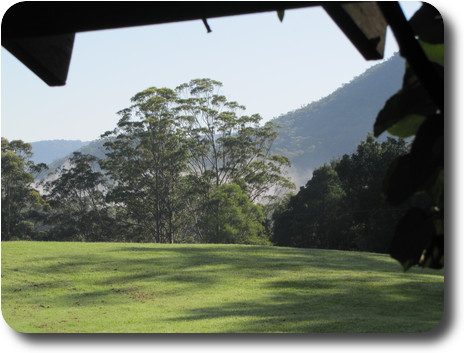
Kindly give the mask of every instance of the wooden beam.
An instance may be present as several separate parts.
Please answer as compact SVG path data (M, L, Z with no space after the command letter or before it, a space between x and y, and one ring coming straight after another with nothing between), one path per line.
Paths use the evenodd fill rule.
M384 51L387 23L376 2L355 2L351 3L341 2L327 2L322 6L333 20L345 34L363 56L367 60L377 60L384 58Z
M75 34L65 34L53 36L14 39L5 41L2 41L2 45L12 54L22 62L26 66L50 86L61 86L65 85L72 53Z
M2 40L21 37L42 36L136 26L205 19L218 17L238 15L317 6L323 2L313 1L249 1L201 1L95 1L26 1L15 3L4 15L2 22Z

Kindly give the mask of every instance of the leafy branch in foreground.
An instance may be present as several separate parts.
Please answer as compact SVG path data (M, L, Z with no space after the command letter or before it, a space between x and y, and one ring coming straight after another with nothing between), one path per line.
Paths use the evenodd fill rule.
M417 193L427 193L433 198L434 206L426 208L411 207L398 223L391 246L391 256L399 261L405 270L414 265L433 268L442 268L444 264L444 111L440 107L440 102L435 101L410 67L407 62L402 88L388 100L378 115L374 127L374 135L378 136L385 131L403 138L414 138L409 153L395 159L389 167L384 180L382 191L387 201L394 205L400 205ZM444 73L444 36L443 19L436 9L430 5L424 4L409 21L417 39L428 59L432 64L441 81L439 86L443 87Z

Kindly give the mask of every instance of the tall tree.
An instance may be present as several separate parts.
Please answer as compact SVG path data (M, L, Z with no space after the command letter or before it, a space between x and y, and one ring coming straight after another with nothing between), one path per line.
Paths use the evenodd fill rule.
M234 183L241 185L252 201L256 201L265 196L268 191L273 188L292 188L293 184L284 175L284 169L290 166L289 160L283 156L270 154L271 146L277 135L277 131L271 122L260 125L262 118L258 113L250 116L238 114L246 108L234 101L228 101L226 97L219 94L222 83L209 79L196 79L179 86L176 90L181 97L177 111L185 123L184 128L190 142L190 154L189 163L191 173L216 188L220 185Z
M132 234L142 234L145 241L163 242L190 241L201 242L212 225L209 216L210 208L214 205L219 208L222 203L212 202L221 185L237 184L252 202L263 201L272 188L290 188L294 185L284 175L284 168L290 165L286 157L270 154L270 148L277 133L271 122L261 126L259 115L247 116L238 114L244 107L217 93L222 83L208 79L198 79L179 86L176 90L153 87L138 93L131 100L133 105L119 112L120 118L117 128L102 135L107 139L105 146L108 150L107 157L102 166L114 183L107 197L118 209L118 213L123 215ZM220 221L216 220L214 231L220 231Z
M275 191L281 189L291 189L295 186L284 174L284 169L290 166L290 162L286 157L270 154L271 146L277 135L277 131L271 122L261 125L262 118L257 114L251 115L240 115L246 108L234 101L230 101L224 96L219 93L223 83L209 79L195 79L176 88L180 98L176 110L184 123L183 128L189 142L189 166L190 180L195 183L198 192L193 213L197 214L200 221L204 217L208 220L207 224L219 233L221 226L219 218L213 227L206 205L221 207L221 203L212 203L211 199L221 185L238 184L252 202L263 202ZM210 230L197 227L198 232L197 236L200 240ZM214 213L220 214L222 210L216 209Z
M180 127L181 120L175 115L174 107L177 97L176 91L165 88L158 88L152 87L135 95L131 100L134 105L119 112L121 118L116 129L105 134L109 138L105 146L110 150L103 166L115 183L109 195L109 200L124 207L130 224L136 231L146 235L146 240L157 242L174 242L176 233L179 210L183 205L183 201L179 193L182 177L182 173L186 171L188 158L184 134Z
M214 228L209 217L210 208L214 205L221 208L222 203L215 203L211 200L221 185L237 184L252 202L264 199L271 188L291 187L292 183L283 174L283 169L290 164L285 157L270 154L270 147L277 134L271 123L260 126L261 116L241 116L237 113L245 108L217 93L222 83L208 79L198 79L182 85L175 90L164 88L150 88L135 95L132 99L133 105L119 113L121 118L116 129L105 134L108 139L106 146L109 151L104 167L111 178L116 182L110 193L110 200L127 212L127 218L138 231L149 234L148 239L157 242L192 241L202 242L209 231L206 225L220 231L220 221L216 220ZM222 212L216 208L215 213Z

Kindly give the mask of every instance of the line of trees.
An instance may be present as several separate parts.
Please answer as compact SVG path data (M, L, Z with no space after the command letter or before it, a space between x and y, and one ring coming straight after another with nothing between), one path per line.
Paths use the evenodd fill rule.
M385 142L379 142L370 134L366 139L359 144L355 152L314 170L312 177L296 195L288 195L277 207L273 215L273 230L271 239L276 245L287 246L380 252L385 253L389 252L396 225L408 208L414 205L428 206L432 204L429 196L424 193L417 195L406 204L394 206L386 202L381 192L384 176L389 165L395 158L406 154L410 150L405 140L388 137Z
M271 146L278 133L271 122L261 125L260 115L239 115L246 108L218 93L222 83L208 79L197 79L173 89L152 87L133 96L131 106L119 112L120 119L115 129L102 135L106 152L103 159L77 152L42 185L42 194L33 188L33 175L42 171L47 166L31 163L31 146L21 141L9 141L2 138L2 240L25 239L68 241L121 241L128 242L273 244L283 246L388 252L395 226L410 206L426 207L430 203L425 194L420 194L401 206L391 206L381 196L382 182L388 166L394 159L407 154L410 148L404 140L391 138L379 143L371 134L359 144L355 152L314 170L312 178L295 195L293 183L285 176L284 170L290 166L288 158L271 153Z
M273 197L269 190L292 189L293 183L285 176L284 169L290 166L289 160L283 156L271 154L270 148L278 133L272 123L261 124L260 115L240 115L246 108L218 93L222 83L209 79L197 79L173 89L152 87L135 95L130 107L119 112L120 118L116 128L102 135L107 152L103 160L76 152L68 163L57 171L54 177L43 185L43 196L32 189L32 173L36 167L29 161L30 145L17 141L2 140L2 239L25 239L100 241L138 241L163 243L190 242L269 244L269 234L266 230L262 203ZM18 177L8 168L8 159L16 158L16 172L22 170L27 176L18 187L28 194L34 195L41 202L34 202L24 197L19 202L29 213L33 208L41 220L28 223L30 232L23 232L24 222L31 217L23 210L13 209L11 199L16 194L9 185L8 180L19 181Z

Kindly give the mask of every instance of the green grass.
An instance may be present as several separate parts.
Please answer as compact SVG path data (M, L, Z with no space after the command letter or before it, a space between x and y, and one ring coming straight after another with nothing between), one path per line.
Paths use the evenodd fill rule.
M439 324L443 310L443 272L414 269L404 274L399 264L385 255L368 253L237 245L169 245L101 243L9 242L2 242L2 313L7 323L14 329L21 332L154 332L173 333L206 332L231 333L282 332L301 333L326 332L425 332Z

